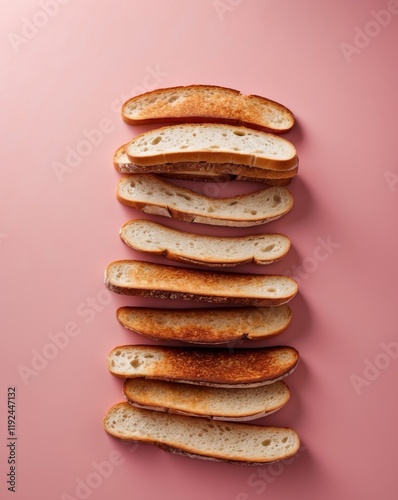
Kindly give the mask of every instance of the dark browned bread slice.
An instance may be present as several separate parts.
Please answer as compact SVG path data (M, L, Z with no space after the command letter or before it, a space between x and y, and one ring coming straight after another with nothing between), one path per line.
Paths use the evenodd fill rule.
M126 378L145 378L203 385L214 387L253 387L270 384L286 377L294 371L299 361L299 354L295 348L287 346L230 349L226 348L183 347L148 345L126 345L116 347L108 354L107 363L109 371L116 376Z

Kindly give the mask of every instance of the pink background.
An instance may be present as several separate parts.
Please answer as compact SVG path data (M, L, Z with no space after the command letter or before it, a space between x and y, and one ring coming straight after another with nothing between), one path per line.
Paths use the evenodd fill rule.
M332 500L369 499L396 500L396 484L398 339L397 318L397 251L398 157L396 148L398 5L387 0L351 1L193 0L100 1L22 0L2 7L0 47L2 60L2 157L0 191L1 335L0 498L37 499L169 499L287 500L293 498ZM267 343L294 345L301 353L301 364L287 381L293 393L287 407L260 423L293 426L304 444L297 458L282 465L250 468L191 459L169 454L151 446L125 446L104 433L101 419L110 405L122 400L121 382L106 371L106 354L118 344L150 342L123 329L115 320L115 308L124 304L178 306L176 302L117 297L104 290L103 272L108 262L122 258L143 258L124 246L117 234L122 223L141 214L116 202L114 189L120 176L112 169L113 150L142 130L122 123L119 114L122 101L146 89L192 83L218 84L269 97L290 107L297 117L297 127L287 136L297 147L301 167L291 187L296 204L289 216L253 231L280 231L291 237L293 249L284 260L266 269L245 264L239 271L288 273L299 279L300 293L291 303L294 319L287 332ZM7 387L17 386L17 493L7 492ZM254 189L254 185L215 185L216 196ZM220 230L205 226L195 227L172 225L213 235ZM78 149L82 154L72 164L68 152ZM247 234L247 230L231 229L228 234ZM61 163L67 167L62 174L55 172ZM61 349L53 339L65 339ZM322 241L328 251L318 251ZM210 189L198 183L198 190Z

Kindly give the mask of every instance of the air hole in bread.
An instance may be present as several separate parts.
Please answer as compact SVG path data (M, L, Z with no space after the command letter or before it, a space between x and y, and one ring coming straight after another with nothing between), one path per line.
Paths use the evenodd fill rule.
M268 287L267 290L268 292L272 293L276 292L276 288L272 287Z
M130 187L134 188L136 184L135 183L133 179L130 183Z
M172 103L176 101L177 99L178 101L179 96L175 94L173 94L169 97L168 102L171 103Z
M210 205L210 206L207 207L207 211L208 213L212 213L216 210L215 209L214 207Z
M235 151L240 151L240 148L236 147L231 148Z
M114 353L116 357L117 356L120 356L121 355L121 351L119 350L118 350Z
M273 199L273 201L277 204L281 203L282 200L281 199L280 195L276 194L274 194Z
M182 145L181 144L180 149L184 149L188 148L188 145Z
M238 202L237 201L233 201L229 203L229 206L233 206L238 204Z
M138 368L141 364L141 361L140 363L139 359L136 358L130 361L130 365L134 368Z
M161 143L162 137L160 136L156 136L151 142L152 145L157 145L160 141Z
M239 130L235 130L233 133L237 136L238 136L242 137L246 135L247 134L243 131Z
M144 355L144 358L149 359L155 358L154 357L154 355L152 354L148 354Z
M269 446L271 443L271 439L267 439L261 442L263 443L260 443L264 446Z
M271 244L266 247L262 249L262 252L268 252L272 251L275 247L275 244Z
M282 443L286 443L288 438L286 437L288 436L284 437L282 440Z
M191 199L191 196L188 195L183 193L177 193L177 197L178 196L188 201L191 201L192 197Z
M217 145L212 145L211 144L210 149L218 149L221 147Z

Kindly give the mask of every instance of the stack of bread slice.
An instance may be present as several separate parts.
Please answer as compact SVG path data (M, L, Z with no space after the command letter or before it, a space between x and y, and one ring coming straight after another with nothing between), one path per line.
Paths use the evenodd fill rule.
M151 340L152 344L118 345L108 355L107 362L110 373L124 379L123 390L125 400L111 407L103 419L104 429L116 438L154 444L166 450L194 457L244 464L265 464L291 457L299 450L300 440L293 428L260 425L249 421L272 414L284 406L291 396L285 380L297 367L300 355L294 347L282 345L263 347L234 347L234 342L273 338L288 328L292 317L289 302L298 292L297 283L289 277L276 274L241 273L224 269L247 263L269 265L283 258L290 249L290 238L280 233L246 234L242 236L209 236L176 229L147 217L127 221L119 231L124 244L143 255L143 260L121 260L110 262L105 271L105 284L108 289L121 295L190 301L189 307L167 308L124 306L117 309L117 321L127 329ZM265 224L286 215L293 207L293 197L287 186L297 174L299 161L294 145L279 135L293 128L294 116L285 106L260 96L246 96L235 90L207 85L193 85L155 90L130 99L122 107L122 120L133 125L154 124L155 128L140 134L118 148L113 159L115 170L125 175L117 185L117 200L147 214L193 223L233 227L249 227ZM221 182L232 180L247 180L259 183L258 191L225 198L211 197L173 183L169 177L194 181ZM144 256L159 255L174 263L153 263ZM205 307L194 307L197 302L205 302ZM176 342L184 346L169 345Z

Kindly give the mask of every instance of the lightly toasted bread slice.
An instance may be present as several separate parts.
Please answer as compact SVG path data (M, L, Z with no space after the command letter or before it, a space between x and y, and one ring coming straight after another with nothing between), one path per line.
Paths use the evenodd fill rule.
M272 384L246 388L230 389L189 384L159 380L151 380L143 378L131 378L124 381L123 392L128 402L140 408L145 408L149 410L162 411L197 417L201 417L234 422L241 422L261 418L272 414L281 409L290 400L290 391L287 385L281 380Z
M295 120L293 113L284 105L264 97L253 95L245 95L234 89L212 85L188 85L158 89L138 95L126 101L122 107L122 118L125 122L133 125L168 122L211 122L226 123L246 126L275 133L285 133L293 127Z
M242 339L255 340L261 340L278 335L287 329L291 321L291 310L287 304L273 307L239 307L171 309L136 307L121 307L116 310L116 317L120 324L127 329L151 339L166 341L176 341L195 344L207 344L214 345L237 341Z
M274 306L289 302L298 292L297 282L288 276L265 274L251 274L204 270L165 265L135 260L122 260L113 262L106 268L104 281L107 288L112 291L124 295L135 295L159 298L206 301L217 304L251 306Z
M125 145L123 145L114 152L113 163L114 167L118 172L123 174L146 173L157 174L174 178L184 178L188 180L223 182L230 180L250 180L254 182L262 182L271 185L288 185L298 172L298 166L283 171L269 170L230 163L211 163L203 161L199 162L177 162L144 166L133 164L125 152Z
M205 224L236 227L248 227L266 223L280 218L290 212L293 207L294 199L292 193L284 186L276 186L266 187L251 193L225 198L216 198L203 195L186 188L182 188L151 174L136 174L123 178L118 182L116 196L119 202L149 214L158 215L185 221Z
M115 152L113 158L113 165L117 172L124 174L141 173L156 173L165 177L204 182L208 181L215 182L226 182L232 180L234 176L226 173L216 173L209 169L201 169L198 164L187 163L187 168L185 168L180 164L174 165L170 164L164 165L157 165L149 167L142 167L134 164L127 156L125 152L125 145L121 145ZM264 182L268 180L266 178Z
M288 252L290 248L290 240L286 235L272 233L257 235L256 234L237 237L226 237L208 236L177 230L149 220L136 219L125 223L120 230L120 236L123 242L136 251L154 255L163 255L169 260L210 267L231 267L250 262L260 265L267 265L282 259Z
M123 440L156 445L163 450L197 458L241 464L252 465L258 465L267 464L292 457L299 451L300 441L298 434L292 429L284 427L264 426L251 423L228 422L216 421L198 417L194 417L164 413L134 407L127 402L123 402L115 405L109 409L103 420L103 425L106 432L114 437Z
M146 378L214 387L236 388L253 387L267 385L285 378L293 372L299 363L299 353L295 348L288 346L280 346L232 349L228 348L159 346L155 345L125 345L116 347L108 354L107 363L109 371L115 376L127 378Z
M258 169L281 171L294 169L299 163L295 146L289 141L279 136L246 128L229 125L204 123L200 124L185 124L166 126L148 131L138 135L125 145L125 152L132 163L142 166L147 166L167 163L184 162L232 163L239 165L244 165Z
M148 409L186 415L210 418L215 420L234 421L249 421L273 414L284 406L290 398L290 391L285 382L280 381L267 385L249 388L219 388L140 378L126 379L123 385L123 392L127 400L135 406Z

